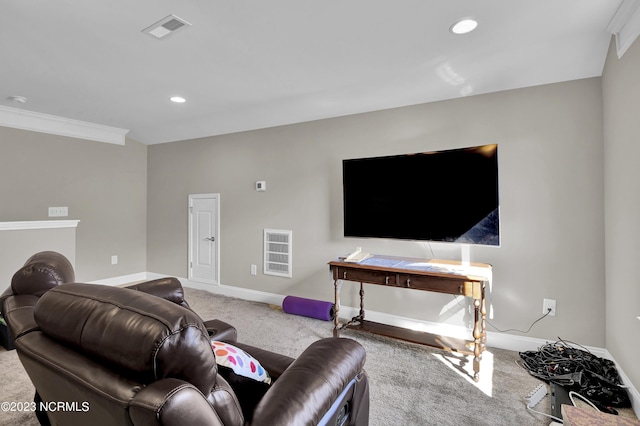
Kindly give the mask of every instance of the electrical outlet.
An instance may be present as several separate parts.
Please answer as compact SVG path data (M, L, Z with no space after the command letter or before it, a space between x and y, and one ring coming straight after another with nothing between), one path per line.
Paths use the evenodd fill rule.
M48 216L51 217L64 217L68 216L68 207L49 207L48 210Z
M555 316L556 314L556 300L550 299L544 299L543 302L543 314L547 314L548 311L550 316ZM549 313L549 308L551 311Z
M253 264L251 264L251 270L250 268L251 274L252 275L257 275L257 265Z
M112 257L111 255L111 264L114 265L118 264L118 257L117 255L113 255Z

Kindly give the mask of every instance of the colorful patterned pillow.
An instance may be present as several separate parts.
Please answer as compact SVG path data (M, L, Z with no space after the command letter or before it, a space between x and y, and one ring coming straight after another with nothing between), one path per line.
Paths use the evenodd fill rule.
M227 343L218 341L212 341L212 346L216 359L217 364L232 369L234 373L240 376L246 377L269 384L271 383L271 379L268 373L256 359L243 350Z

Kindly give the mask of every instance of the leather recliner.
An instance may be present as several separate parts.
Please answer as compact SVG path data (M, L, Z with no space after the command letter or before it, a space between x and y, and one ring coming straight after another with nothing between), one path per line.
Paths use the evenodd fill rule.
M48 412L50 424L135 425L309 425L313 424L352 425L368 425L369 405L368 380L364 371L365 352L361 345L351 339L329 338L312 343L296 360L291 358L236 342L232 343L255 357L270 374L272 382L257 398L249 380L230 383L223 375L211 347L211 333L199 317L184 304L174 280L138 284L137 289L73 283L55 286L22 309L17 307L21 295L5 295L4 310L20 358ZM147 294L142 290L154 288L157 295ZM223 333L229 330L220 321ZM235 328L229 337L235 338Z
M64 255L53 251L45 251L34 254L25 263L12 277L11 284L0 296L0 313L6 319L9 315L12 319L12 326L10 330L14 339L25 333L37 328L33 318L33 310L40 297L49 290L65 283L71 283L75 281L75 273L72 265ZM127 288L139 291L163 298L186 308L191 309L184 297L184 291L179 280L172 277L167 277L134 284L127 286ZM235 341L237 337L237 330L228 323L215 319L203 322L213 340Z

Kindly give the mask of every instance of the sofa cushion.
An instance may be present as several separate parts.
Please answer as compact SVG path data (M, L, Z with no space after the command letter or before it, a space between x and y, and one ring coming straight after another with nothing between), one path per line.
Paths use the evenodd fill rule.
M92 284L67 284L53 289L43 295L36 305L34 314L36 322L44 333L91 357L96 358L116 369L122 369L142 382L147 383L163 378L178 378L191 383L206 395L210 393L216 381L217 368L208 334L199 317L191 311L166 300L128 289Z
M237 398L246 422L250 423L252 419L255 408L260 401L270 388L270 384L240 375L236 374L231 368L220 365L218 365L218 374L226 380L233 390Z

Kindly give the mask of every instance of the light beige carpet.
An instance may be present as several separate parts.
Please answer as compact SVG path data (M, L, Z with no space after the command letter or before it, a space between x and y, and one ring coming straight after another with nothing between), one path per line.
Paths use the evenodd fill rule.
M527 410L523 401L524 396L542 382L515 363L520 359L517 352L495 349L489 346L483 357L479 382L475 384L471 378L471 360L457 354L348 330L342 336L358 340L367 350L366 370L370 381L370 424L374 426L401 425L491 425L548 426L551 420ZM218 318L234 325L238 329L239 341L294 357L298 356L312 341L332 335L332 323L283 313L279 307L216 295L205 291L186 288L186 298L194 310L204 319ZM1 380L0 401L32 401L34 390L14 351L0 351ZM37 424L35 416L28 412L0 412L0 425L32 426ZM534 408L545 413L550 412L548 395Z

